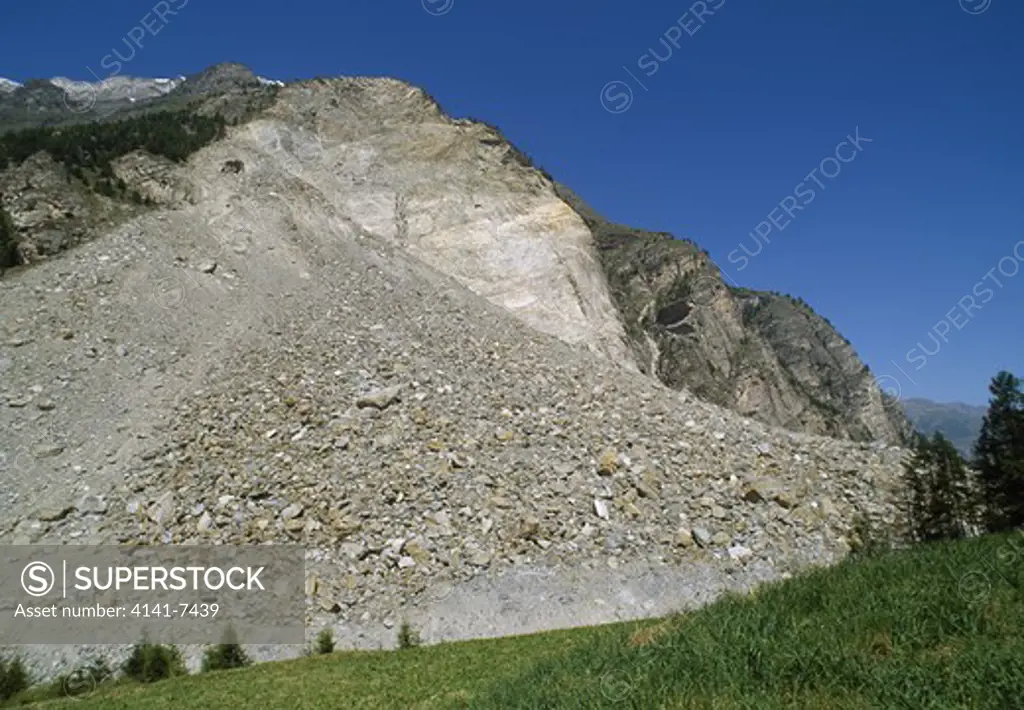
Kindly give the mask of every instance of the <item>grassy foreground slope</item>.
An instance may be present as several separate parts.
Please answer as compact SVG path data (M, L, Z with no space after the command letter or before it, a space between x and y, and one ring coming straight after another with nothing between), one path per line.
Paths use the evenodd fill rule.
M494 640L457 643L394 652L342 653L166 681L149 686L118 686L66 705L83 709L299 708L795 708L1024 708L1024 533L917 547L907 551L851 561L762 589L752 596L730 596L702 610L664 619Z

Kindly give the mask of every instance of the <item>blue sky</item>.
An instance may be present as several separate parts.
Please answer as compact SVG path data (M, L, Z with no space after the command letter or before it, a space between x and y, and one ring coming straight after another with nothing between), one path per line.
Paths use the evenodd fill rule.
M226 0L127 1L50 0L44 3L5 3L0 11L0 75L19 80L57 75L89 79L115 47L128 56L124 38L134 30L142 45L121 73L144 76L189 74L219 61L241 61L267 77L286 79L342 74L393 75L425 87L451 115L481 117L499 125L518 146L613 220L691 237L707 250L734 283L800 295L846 335L888 390L907 396L984 403L988 380L998 369L1024 370L1024 189L1024 4L1018 0L822 0L605 3L577 0L521 0L511 3L464 0L295 0L290 3Z

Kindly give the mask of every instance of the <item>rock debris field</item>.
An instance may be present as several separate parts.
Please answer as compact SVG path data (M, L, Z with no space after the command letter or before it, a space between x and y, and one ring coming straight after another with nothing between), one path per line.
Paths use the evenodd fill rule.
M342 647L389 647L406 618L430 641L517 633L660 614L706 602L721 593L835 561L849 550L852 525L862 517L879 526L893 521L902 450L878 444L845 442L773 429L663 386L590 351L539 332L387 240L334 218L327 204L320 222L288 212L312 214L315 200L283 177L260 187L290 198L244 202L221 183L197 181L198 200L146 214L62 256L0 279L0 544L141 542L157 544L301 543L307 548L307 633L331 625ZM96 649L36 647L28 649L33 670L50 675ZM231 150L216 144L196 157L197 174L220 164ZM264 659L298 655L295 647L262 647L253 654Z

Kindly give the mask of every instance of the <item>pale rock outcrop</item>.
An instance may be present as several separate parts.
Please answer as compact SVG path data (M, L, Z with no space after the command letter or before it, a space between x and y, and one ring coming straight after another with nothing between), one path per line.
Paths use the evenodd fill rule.
M235 135L230 143L277 155L294 177L316 189L351 227L390 241L446 273L539 330L604 355L629 368L635 367L586 223L555 194L551 181L517 159L518 154L493 128L475 122L449 119L423 91L396 80L337 79L308 82L283 89L276 105Z

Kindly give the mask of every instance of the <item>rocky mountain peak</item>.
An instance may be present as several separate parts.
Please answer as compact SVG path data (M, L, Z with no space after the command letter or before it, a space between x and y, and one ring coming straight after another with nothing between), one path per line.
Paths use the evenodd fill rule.
M182 88L182 92L187 95L201 95L221 93L243 87L254 87L262 85L260 81L248 66L239 63L225 62L210 67L198 73L188 76Z

